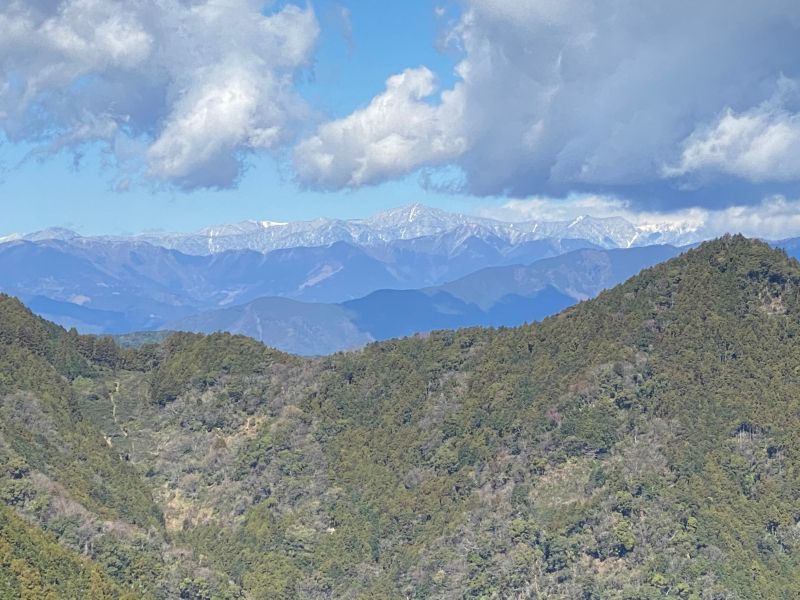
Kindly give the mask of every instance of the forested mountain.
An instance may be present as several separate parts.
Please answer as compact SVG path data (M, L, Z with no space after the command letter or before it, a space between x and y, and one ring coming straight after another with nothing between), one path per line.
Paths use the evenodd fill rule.
M465 329L372 344L360 351L311 360L278 353L242 336L177 334L158 345L122 350L108 339L79 336L39 319L10 297L0 299L0 495L9 508L0 513L0 579L8 597L25 597L23 569L57 568L62 553L83 567L58 575L45 569L42 581L67 598L90 585L104 586L101 597L119 597L122 589L140 598L228 598L792 598L800 594L800 343L800 265L780 251L737 236L704 244L542 322L512 329ZM38 528L24 540L8 529Z
M516 265L485 268L440 286L439 290L449 293L462 300L486 308L510 295L527 296L550 284L578 301L594 297L603 290L621 283L646 268L673 257L680 253L681 249L669 245L610 250L588 249L576 250L556 257L545 259L526 265Z

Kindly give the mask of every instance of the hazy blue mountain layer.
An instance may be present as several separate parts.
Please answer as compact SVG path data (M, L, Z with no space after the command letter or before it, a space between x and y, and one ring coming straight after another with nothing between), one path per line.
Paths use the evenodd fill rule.
M357 347L371 340L382 340L436 330L475 326L514 326L539 320L581 300L586 299L633 276L643 269L678 254L680 250L669 245L619 250L579 250L524 266L496 267L482 270L444 285L416 290L379 290L361 298L336 305L300 303L276 298L265 298L240 306L206 312L168 323L165 328L206 333L222 331L247 335L279 349L300 354L320 354Z
M0 290L19 297L42 316L84 333L115 334L180 327L198 331L226 330L246 334L283 349L307 355L357 347L371 340L468 325L512 326L544 317L575 301L589 298L679 251L673 246L638 246L644 237L629 238L638 232L613 220L581 219L571 223L526 226L458 215L414 205L361 221L297 223L281 230L295 232L278 244L306 242L311 246L278 248L265 253L251 249L272 247L245 238L267 226L232 226L213 231L213 239L228 242L196 256L150 243L157 242L200 253L196 237L163 238L132 236L126 238L84 237L63 229L45 231L0 243ZM773 243L793 255L800 254L798 238ZM631 248L613 248L622 242Z
M309 302L339 302L361 297L379 289L412 289L441 284L483 267L533 261L591 244L578 240L544 240L508 247L469 237L445 253L434 239L403 240L367 249L339 241L329 246L280 249L264 254L250 250L233 250L205 256L194 256L140 242L79 239L19 240L0 244L0 290L21 298L48 318L87 333L120 333L159 327L168 322L203 311L245 303L261 297L274 296Z

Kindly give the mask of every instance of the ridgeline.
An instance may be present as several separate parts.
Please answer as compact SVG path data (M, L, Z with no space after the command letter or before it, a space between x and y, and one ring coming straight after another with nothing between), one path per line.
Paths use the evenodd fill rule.
M0 500L0 598L52 597L228 599L237 598L611 598L762 599L798 597L800 584L800 265L780 251L738 235L706 243L542 322L513 329L463 329L372 344L360 351L311 360L283 354L240 336L175 334L161 343L123 349L108 338L81 336L37 318L12 297L0 297Z

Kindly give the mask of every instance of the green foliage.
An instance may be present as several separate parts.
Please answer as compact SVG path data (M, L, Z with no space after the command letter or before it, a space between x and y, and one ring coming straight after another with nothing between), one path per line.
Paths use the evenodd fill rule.
M635 543L635 539L630 524L624 520L620 520L617 524L614 530L615 544L615 551L619 556L623 556L629 553L634 549Z
M141 595L123 591L96 565L61 547L52 536L47 535L11 513L6 507L0 505L0 598L5 599L35 600L65 598L87 598L101 600L142 598Z
M157 367L153 369L151 380L151 394L154 401L162 405L173 401L190 387L208 388L224 378L263 375L270 364L276 360L289 360L288 356L266 347L250 338L222 333L217 333L206 337L198 334L180 333L168 337L161 347L162 356Z
M94 559L85 566L124 589L164 598L620 598L792 598L800 594L800 469L800 267L781 253L740 237L728 237L706 244L544 322L515 329L468 329L386 342L322 359L300 361L238 336L175 334L159 345L124 350L107 341L66 332L35 318L8 297L0 302L0 392L0 495L10 508L52 534L45 554L72 548ZM11 578L15 596L32 551Z

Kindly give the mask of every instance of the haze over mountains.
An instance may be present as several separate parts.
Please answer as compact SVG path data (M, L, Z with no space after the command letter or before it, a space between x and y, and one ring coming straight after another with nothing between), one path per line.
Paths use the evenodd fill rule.
M357 347L366 341L381 340L434 330L474 326L513 326L542 319L627 279L641 270L678 254L680 250L672 246L651 246L640 248L609 250L584 249L537 261L528 266L508 266L490 267L442 285L414 290L379 290L360 298L335 305L299 303L277 298L264 298L238 306L198 314L167 324L167 329L209 333L222 330L251 336L269 345L300 354L320 354Z
M222 330L245 334L287 351L305 354L321 354L360 346L369 341L445 328L472 326L511 326L539 319L620 282L648 266L678 253L678 246L698 241L702 231L675 227L636 226L623 219L582 217L570 221L513 223L450 213L416 204L355 220L322 219L293 223L251 221L184 234L140 234L129 236L83 236L60 228L2 238L0 245L0 290L23 299L36 313L84 333L115 334L167 328L207 332ZM778 244L797 252L795 240Z
M503 329L470 328L372 344L364 350L308 360L287 355L240 336L177 334L158 345L122 350L109 339L80 336L37 318L11 297L0 299L0 597L331 600L342 598L456 598L784 599L800 593L799 511L800 401L800 264L763 243L730 236L689 250L539 324Z

